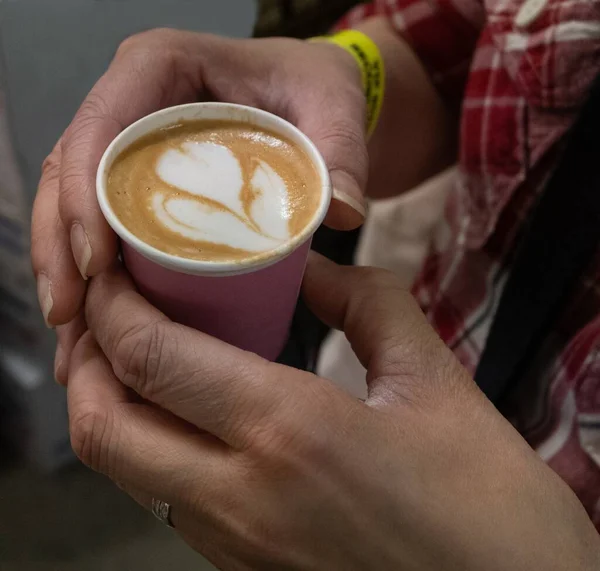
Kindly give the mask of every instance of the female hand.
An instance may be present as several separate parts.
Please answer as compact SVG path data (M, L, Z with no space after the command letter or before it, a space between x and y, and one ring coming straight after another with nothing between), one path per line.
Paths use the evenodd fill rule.
M400 289L392 275L372 270L338 267L320 257L311 258L303 292L314 311L332 326L343 328L360 360L368 368L369 397L365 403L355 400L322 378L268 362L168 320L137 294L124 271L115 267L92 280L85 308L89 329L74 350L69 370L69 406L73 446L82 461L111 478L148 509L152 496L171 504L174 527L188 543L223 569L372 570L598 570L600 551L598 536L577 499L489 403L427 323L411 296Z
M333 228L351 229L360 225L365 215L363 192L367 175L367 157L365 143L365 103L359 69L352 57L342 49L328 44L314 44L288 39L238 40L171 30L155 30L132 37L121 45L109 69L90 92L73 121L43 166L43 173L34 207L32 227L32 258L42 310L48 325L59 326L74 321L69 328L59 327L58 378L65 379L68 352L83 330L83 320L78 315L83 302L87 277L96 275L108 267L116 257L117 241L98 208L95 193L95 175L100 158L109 143L121 130L138 119L161 108L199 100L215 100L249 105L268 110L289 120L311 137L323 155L329 168L334 188L334 200L326 222Z

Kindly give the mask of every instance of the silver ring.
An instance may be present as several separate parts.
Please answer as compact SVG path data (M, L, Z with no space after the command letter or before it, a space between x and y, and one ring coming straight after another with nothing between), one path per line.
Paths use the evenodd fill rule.
M171 505L163 501L152 498L152 506L151 510L154 516L161 522L169 527L174 528L171 518Z

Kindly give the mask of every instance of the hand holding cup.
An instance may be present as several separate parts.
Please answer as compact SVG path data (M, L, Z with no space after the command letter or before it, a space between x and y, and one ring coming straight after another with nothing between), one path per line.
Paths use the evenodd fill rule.
M235 40L172 30L154 30L131 37L122 44L108 70L91 91L72 122L44 164L32 222L32 262L38 285L38 296L46 322L57 329L59 341L56 362L57 377L65 381L71 348L86 327L80 312L87 287L86 279L105 270L117 257L118 239L100 211L96 197L96 174L101 157L110 143L122 130L143 117L163 108L197 101L214 100L262 108L290 121L312 140L324 158L334 187L332 204L325 222L333 228L348 229L358 227L364 218L364 200L362 196L367 176L367 156L365 136L365 104L360 73L354 61L342 50L331 46L288 39Z
M108 148L99 165L97 181L98 202L109 223L121 239L125 263L142 294L168 317L274 361L285 343L297 299L312 235L327 215L332 191L327 166L312 142L291 124L269 113L244 106L216 103L198 103L169 108L142 119L121 133Z

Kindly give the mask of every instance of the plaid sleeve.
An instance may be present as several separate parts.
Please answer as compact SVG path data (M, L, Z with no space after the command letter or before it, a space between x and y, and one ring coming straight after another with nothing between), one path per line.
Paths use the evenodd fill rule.
M370 17L379 15L386 16L394 27L410 44L427 69L433 81L444 97L456 103L461 100L470 64L478 38L485 21L485 14L482 0L375 0L368 4L360 5L347 14L337 25L335 29L344 29L353 27L361 21Z

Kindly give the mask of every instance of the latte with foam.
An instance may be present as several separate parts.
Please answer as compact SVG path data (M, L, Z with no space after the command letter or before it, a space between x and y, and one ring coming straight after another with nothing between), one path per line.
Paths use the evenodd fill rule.
M321 201L321 183L318 172L306 153L295 144L267 130L237 121L203 121L182 122L156 131L139 139L116 158L109 171L107 181L107 197L115 214L130 232L146 243L164 252L184 258L212 261L238 261L265 256L300 233L313 219Z

